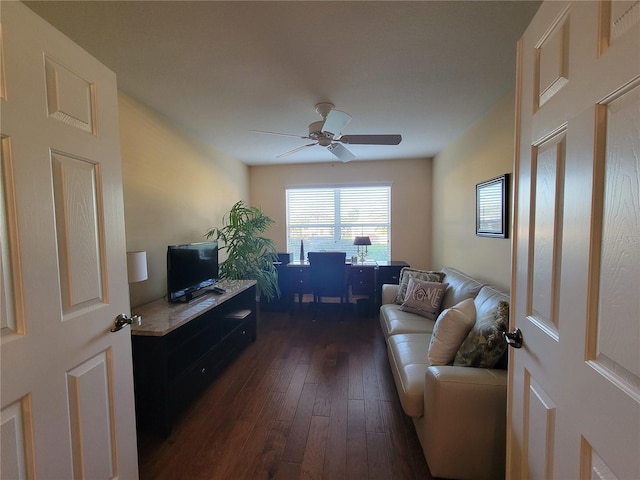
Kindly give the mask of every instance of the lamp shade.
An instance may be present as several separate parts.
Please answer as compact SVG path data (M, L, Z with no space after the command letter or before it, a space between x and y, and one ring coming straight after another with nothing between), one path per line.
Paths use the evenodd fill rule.
M148 276L147 271L147 266L146 251L136 251L132 252L127 252L127 262L128 282L129 284L147 280Z
M366 236L356 236L354 240L353 245L371 245L371 242L370 237Z

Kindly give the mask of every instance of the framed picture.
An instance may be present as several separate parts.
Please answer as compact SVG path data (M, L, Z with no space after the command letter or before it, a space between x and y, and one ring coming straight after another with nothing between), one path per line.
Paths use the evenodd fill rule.
M509 210L508 206L509 190L509 174L505 174L477 184L476 185L476 235L500 238L508 238L508 224Z

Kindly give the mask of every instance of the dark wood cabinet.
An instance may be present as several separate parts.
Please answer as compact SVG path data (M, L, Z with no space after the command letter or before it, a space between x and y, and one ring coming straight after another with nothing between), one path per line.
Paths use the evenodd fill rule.
M189 304L168 304L164 299L138 308L135 313L142 315L142 324L132 326L132 346L137 419L140 426L157 428L165 435L169 435L174 417L188 405L250 343L256 339L256 292L255 281L220 282L228 291L222 295L209 294Z
M382 286L384 284L398 284L401 270L405 267L409 267L410 265L403 261L390 261L388 262L378 262L378 271L376 281L376 304L379 308L381 304Z
M296 266L288 265L287 271L289 290L289 295L293 296L297 295L297 301L302 302L303 294L312 293L310 278L310 270L307 264L302 266L298 265Z
M262 295L261 298L260 307L262 311L285 311L290 307L289 283L287 266L290 262L290 253L278 253L278 262L273 262L278 276L278 287L280 291L280 296L269 301L267 301Z

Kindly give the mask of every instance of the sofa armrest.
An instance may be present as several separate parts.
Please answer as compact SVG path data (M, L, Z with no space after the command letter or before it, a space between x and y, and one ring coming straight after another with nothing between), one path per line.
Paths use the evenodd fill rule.
M384 306L384 304L390 304L394 303L397 293L399 289L399 285L395 284L383 284L382 287L381 302Z
M436 477L443 476L458 478L488 478L495 479L504 478L506 434L507 370L502 370L452 366L430 366L425 374L423 447L432 475Z

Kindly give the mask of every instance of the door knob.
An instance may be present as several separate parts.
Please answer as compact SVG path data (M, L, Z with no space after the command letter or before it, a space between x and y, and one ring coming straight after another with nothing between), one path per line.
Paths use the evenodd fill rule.
M109 331L113 332L116 332L120 330L126 326L127 325L131 325L132 323L132 319L125 314L119 314L114 321L114 327Z
M523 337L522 333L520 329L516 327L513 332L503 332L503 337L508 345L514 348L521 348L523 343Z

